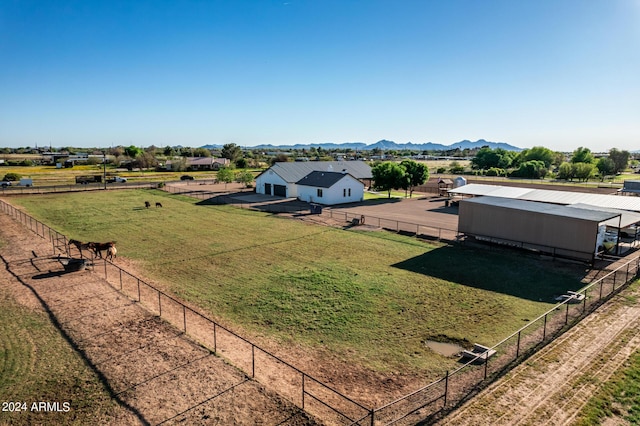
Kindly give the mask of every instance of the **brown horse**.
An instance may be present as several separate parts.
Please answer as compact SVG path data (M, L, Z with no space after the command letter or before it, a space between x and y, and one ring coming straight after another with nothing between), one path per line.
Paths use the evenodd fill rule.
M77 248L79 252L81 257L82 257L82 250L84 249L86 250L91 249L90 243L84 243L80 241L73 239L68 240L69 251L68 251L70 255L70 249L72 245L76 247Z
M115 241L103 243L96 242L92 242L88 243L90 248L92 249L95 255L101 258L103 257L102 254L103 251L107 251L111 248L115 248Z

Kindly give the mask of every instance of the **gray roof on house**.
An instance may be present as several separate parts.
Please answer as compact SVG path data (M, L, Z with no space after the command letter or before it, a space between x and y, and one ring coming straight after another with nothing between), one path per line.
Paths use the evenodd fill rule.
M336 172L341 173L344 171L357 179L372 179L371 167L365 161L329 161L325 162L321 161L310 161L308 162L279 162L274 164L270 169L288 183L294 183L299 181L306 176L315 171Z
M501 207L516 210L535 212L542 214L567 217L594 222L600 223L621 215L621 212L610 212L598 210L578 208L540 202L536 202L513 199L485 196L476 198L462 200L461 203L474 203Z
M335 172L315 171L310 173L297 182L296 183L297 185L310 186L322 188L329 188L349 174L345 173Z

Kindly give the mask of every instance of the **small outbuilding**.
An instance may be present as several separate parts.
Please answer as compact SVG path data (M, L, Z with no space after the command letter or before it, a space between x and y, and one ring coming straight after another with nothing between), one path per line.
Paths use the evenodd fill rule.
M451 179L445 178L441 178L438 181L439 196L446 196L448 195L448 191L453 188L454 183Z
M347 173L335 172L315 171L310 173L296 183L298 190L298 199L311 203L316 203L326 205L331 205L363 201L364 197L364 184L360 181Z

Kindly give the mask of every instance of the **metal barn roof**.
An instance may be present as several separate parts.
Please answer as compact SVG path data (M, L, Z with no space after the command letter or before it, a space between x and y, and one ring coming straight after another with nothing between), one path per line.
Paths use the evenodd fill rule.
M622 212L609 212L600 210L588 209L536 202L514 199L485 196L484 197L467 199L463 200L464 203L472 203L502 207L517 210L536 212L543 214L566 217L600 223L620 216Z
M584 204L573 204L566 207L572 208L589 209L621 214L620 220L616 219L612 219L604 223L609 226L616 227L625 228L640 222L640 213L632 212L628 211L595 206Z
M470 184L447 191L451 194L500 197L564 205L579 204L584 204L599 207L610 208L629 211L640 212L640 197L596 194L568 191L548 190L514 187L480 184Z

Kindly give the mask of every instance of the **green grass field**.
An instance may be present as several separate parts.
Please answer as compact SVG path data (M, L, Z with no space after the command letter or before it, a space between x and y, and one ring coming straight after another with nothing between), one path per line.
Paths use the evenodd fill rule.
M438 375L455 365L455 361L433 353L425 347L424 340L430 339L472 343L494 344L550 307L555 294L580 287L580 267L573 267L505 251L491 251L431 244L413 238L382 232L357 232L319 226L227 206L210 205L188 198L151 190L131 190L22 197L9 200L23 206L34 216L71 238L87 241L117 240L119 254L138 261L149 278L159 281L178 296L199 306L210 315L239 325L248 332L268 336L281 342L293 342L311 347L321 347L380 371L405 370ZM144 200L163 202L163 208L144 209Z

